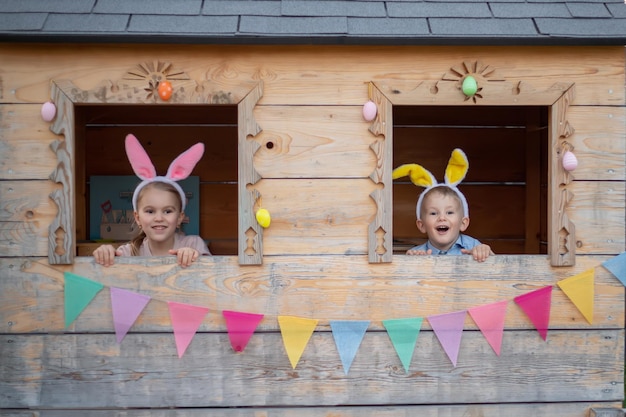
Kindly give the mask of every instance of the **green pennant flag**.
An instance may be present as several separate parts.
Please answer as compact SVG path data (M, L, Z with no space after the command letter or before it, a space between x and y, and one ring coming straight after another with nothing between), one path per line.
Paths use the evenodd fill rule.
M65 327L68 327L80 314L103 287L103 285L94 281L85 278L69 272L65 272L64 275L65 285L64 289L65 301Z
M383 321L383 324L402 363L406 373L408 372L412 357L423 320L420 316L415 318L393 319Z

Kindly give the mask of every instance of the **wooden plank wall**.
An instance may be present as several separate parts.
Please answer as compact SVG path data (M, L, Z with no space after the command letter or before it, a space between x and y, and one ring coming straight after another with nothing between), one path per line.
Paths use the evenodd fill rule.
M373 406L343 412L347 415L378 415L378 408L436 416L456 410L478 410L479 415L515 414L526 403L562 403L569 414L582 416L591 403L618 406L623 388L624 334L624 286L597 263L607 258L582 257L575 268L551 269L543 256L495 257L483 266L466 257L412 258L379 266L373 278L363 256L314 256L298 260L288 257L275 257L261 267L240 269L234 257L206 258L184 271L168 259L122 260L109 269L96 268L88 258L82 258L71 268L48 265L45 261L20 258L2 260L3 328L0 344L4 367L0 393L0 406L12 408L37 407L45 409L179 407L203 408L250 407L260 412L267 406L284 407L299 415L302 407L323 407L311 416L339 412L336 406ZM409 370L406 374L381 323L384 319L434 315L503 300L509 300L501 356L496 356L468 315L456 368L450 362L426 320L421 330ZM547 341L543 341L512 298L589 269L596 270L594 325L590 325L561 291L554 290ZM119 345L114 338L109 293L111 287L130 289L153 297L131 332ZM182 359L177 357L166 301L176 301L207 307L211 309ZM63 272L68 270L106 285L70 328L64 329L63 303ZM283 347L276 316L293 315L321 320L297 367L293 370ZM349 373L345 375L330 330L329 319L372 320ZM224 309L266 314L243 354L231 350L221 313ZM549 406L532 415L566 415ZM582 402L576 413L571 412L575 402Z
M591 406L620 407L624 389L624 287L599 264L625 250L626 117L623 48L615 47L479 47L261 47L2 44L0 48L0 392L0 415L53 417L61 415L151 415L306 416L501 415L584 416ZM210 257L182 271L168 259L124 259L108 270L94 265L88 256L67 267L47 265L48 226L57 212L48 195L58 186L48 179L57 162L49 146L56 138L39 114L41 104L50 98L50 79L69 79L86 91L107 80L115 80L142 62L169 61L196 80L230 84L235 80L264 80L264 93L253 115L264 130L254 138L261 146L253 161L263 179L256 185L274 221L264 233L264 265L239 267L235 257ZM370 194L375 188L369 177L376 163L369 146L374 140L360 114L369 81L380 79L439 79L451 67L475 59L494 67L501 78L521 80L541 89L565 80L576 84L576 96L567 118L577 132L570 139L579 160L568 217L576 224L578 262L571 268L551 268L546 256L497 256L480 265L464 257L420 258L395 255L391 264L375 265L367 263L367 226L376 212ZM428 324L420 335L409 373L405 374L381 324L382 319L449 312L519 295L592 268L596 271L595 320L591 326L555 287L548 340L543 342L521 311L509 302L502 356L496 357L468 317L457 368L451 366ZM106 287L71 327L63 329L63 273L66 269L105 284L151 294L154 298L121 345L115 342ZM212 308L184 358L177 359L166 305L158 299L194 303ZM286 358L275 319L277 315L294 315L322 319L295 371ZM344 375L328 324L330 318L373 320L348 375ZM267 314L243 355L231 352L219 312L225 308Z

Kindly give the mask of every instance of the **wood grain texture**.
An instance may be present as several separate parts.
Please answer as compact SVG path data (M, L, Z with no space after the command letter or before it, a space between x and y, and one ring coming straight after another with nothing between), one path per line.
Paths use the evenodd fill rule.
M113 409L101 410L33 410L29 411L13 410L0 410L0 416L5 417L189 417L221 416L230 417L288 417L296 415L300 417L413 417L418 415L425 417L459 416L474 417L494 417L530 415L534 417L587 417L590 409L595 408L613 408L615 412L621 412L621 402L598 403L576 402L575 403L535 404L475 404L450 406L444 405L409 405L373 407L369 406L346 406L305 408L285 407L281 408L267 407L202 409L131 409L117 410Z
M575 83L579 91L576 104L595 105L624 105L624 59L623 46L597 47L494 47L484 46L438 47L407 46L393 47L324 46L150 45L97 45L43 45L3 44L0 50L3 64L1 102L19 102L42 103L49 98L49 79L72 79L79 88L90 89L107 79L116 80L141 63L162 55L197 82L209 80L213 83L230 85L235 81L263 80L266 91L262 101L264 105L288 104L293 105L310 105L314 96L316 104L361 105L367 100L367 82L375 80L401 79L416 80L438 80L452 68L461 64L470 56L495 69L495 77L510 80L522 80L537 88L544 88L563 81Z
M575 89L573 85L568 87L550 108L549 113L548 166L548 217L547 221L548 241L548 251L553 266L569 266L574 264L576 260L576 229L575 224L569 217L569 205L574 196L570 185L573 180L572 175L564 169L561 156L565 151L565 144L568 138L573 135L575 131L568 118L568 110L575 96Z
M238 104L238 196L238 254L239 262L243 265L254 265L262 263L263 255L263 229L256 220L255 214L260 205L261 194L255 187L261 176L257 171L252 161L255 153L259 148L259 144L251 139L263 130L254 117L254 108L263 95L263 83L258 83Z
M52 190L50 181L0 181L0 253L4 256L30 256L39 254L35 256L47 256L48 244L46 237L48 233L48 226L53 220L58 210L48 196Z
M495 256L480 264L467 257L420 257L396 255L392 264L369 265L366 256L350 256L268 257L263 266L239 266L235 257L205 257L187 269L179 268L172 258L119 258L114 266L106 268L95 265L91 258L78 258L72 268L50 265L42 260L19 258L0 260L0 311L2 315L0 331L6 333L55 332L111 332L113 328L108 287L117 287L148 295L153 298L133 327L133 331L158 332L171 330L166 301L175 301L208 307L211 311L201 326L201 331L224 331L221 310L242 311L267 315L260 328L266 330L277 330L277 315L291 315L320 319L319 328L328 330L330 319L370 319L372 330L383 330L381 320L446 313L509 299L505 327L512 330L531 330L535 327L512 301L515 297L591 269L595 271L594 321L592 327L563 293L555 287L552 297L550 329L620 329L624 327L624 287L616 278L600 265L607 257L580 257L578 264L571 268L550 268L546 256ZM63 271L71 271L84 277L102 283L105 287L69 328L65 329L63 310ZM466 317L466 329L476 329L472 319Z
M623 363L624 330L569 331L553 330L544 342L535 331L511 331L504 334L501 356L496 356L479 331L464 332L456 368L451 363L432 331L420 332L409 371L405 373L386 332L366 332L347 376L344 372L331 332L314 332L296 368L292 369L283 347L280 332L255 333L242 354L233 352L225 333L197 333L182 358L177 357L173 334L129 334L119 345L112 334L0 336L3 361L9 368L0 382L0 408L34 407L51 408L112 407L194 407L299 406L425 404L447 404L529 402L618 401L623 397L624 367L616 367L615 363Z

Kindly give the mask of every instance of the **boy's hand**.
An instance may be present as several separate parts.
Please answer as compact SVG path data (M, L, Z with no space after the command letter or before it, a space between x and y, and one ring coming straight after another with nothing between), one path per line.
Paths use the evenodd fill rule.
M199 255L198 251L192 248L188 247L183 247L185 248L175 249L169 250L169 253L177 256L177 261L179 265L183 268L189 266L193 262L198 259Z
M429 249L427 251L421 250L409 250L405 253L408 255L431 255L433 250Z
M489 245L481 244L476 246L470 250L462 249L461 252L465 254L471 254L476 261L480 262L484 262L490 255L494 255Z
M94 249L93 255L96 263L102 265L106 267L113 265L115 256L120 256L122 255L121 251L116 250L112 245L104 244L106 245L102 245L95 250Z

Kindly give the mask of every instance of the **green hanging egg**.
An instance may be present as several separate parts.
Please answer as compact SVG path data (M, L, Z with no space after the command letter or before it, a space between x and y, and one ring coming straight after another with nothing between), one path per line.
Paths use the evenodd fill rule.
M474 77L469 75L464 78L462 85L462 90L465 95L469 97L471 97L476 94L476 93L478 89L477 83Z

